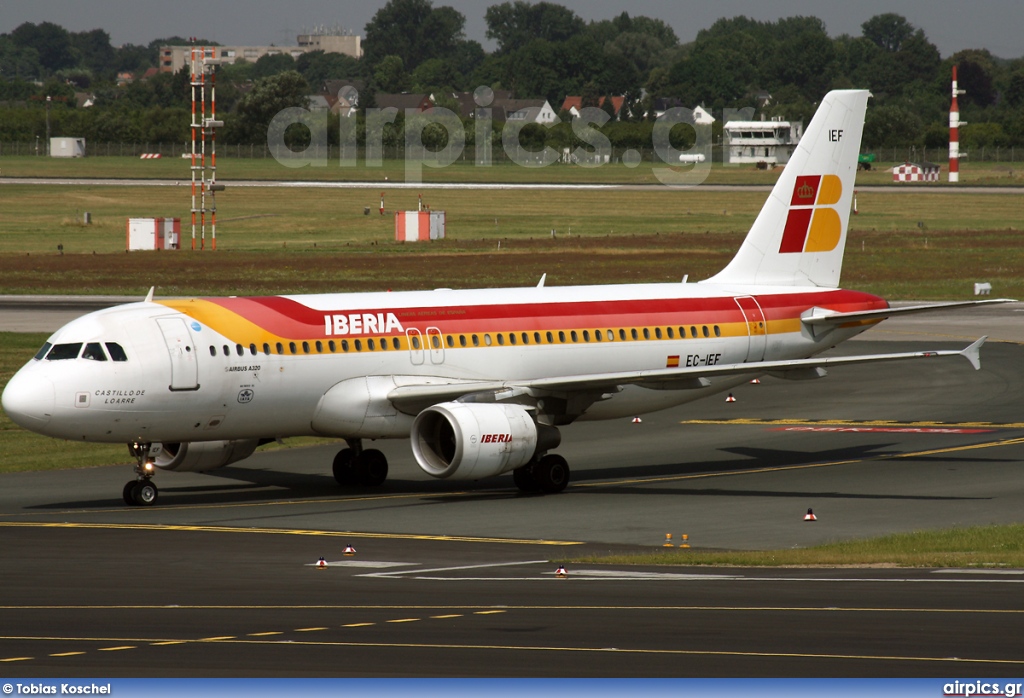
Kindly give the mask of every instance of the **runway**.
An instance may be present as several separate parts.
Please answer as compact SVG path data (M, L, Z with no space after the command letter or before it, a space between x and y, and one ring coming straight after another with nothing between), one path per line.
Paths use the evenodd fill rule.
M1023 345L1017 305L984 309L991 333L1006 339L985 345L979 373L961 359L839 368L820 381L788 382L771 378L736 390L736 404L714 398L632 421L576 424L564 429L562 453L573 468L573 482L562 496L520 495L509 476L467 484L432 480L416 468L406 442L383 443L393 474L380 490L340 490L329 476L333 445L271 451L208 474L160 473L161 501L153 508L125 508L119 494L131 471L127 466L0 475L0 590L0 664L8 675L39 676L1020 676L1024 671L1024 574L1021 570L751 569L610 566L568 562L590 554L660 547L669 532L677 545L684 532L695 548L775 549L921 529L1021 521L1024 501ZM982 322L977 310L884 325L839 348L841 354L964 347ZM557 564L566 563L568 579L555 578ZM319 571L312 564L323 555L329 566ZM801 521L810 506L819 521Z

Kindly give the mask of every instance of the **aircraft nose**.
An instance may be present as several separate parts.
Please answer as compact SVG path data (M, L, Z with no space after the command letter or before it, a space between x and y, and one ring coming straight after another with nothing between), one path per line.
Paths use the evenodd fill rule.
M45 377L19 372L12 377L5 388L0 399L3 409L10 419L20 426L36 432L48 423L54 410L55 402L55 385Z

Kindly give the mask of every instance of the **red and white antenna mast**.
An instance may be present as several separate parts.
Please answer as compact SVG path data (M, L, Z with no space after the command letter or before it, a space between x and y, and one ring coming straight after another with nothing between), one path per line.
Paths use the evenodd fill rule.
M191 169L192 175L191 198L192 247L194 251L196 240L196 214L199 213L200 239L200 250L205 249L206 225L206 213L211 213L212 250L216 250L216 214L215 191L223 191L224 185L216 182L216 129L224 124L216 119L215 70L223 61L216 56L216 48L200 46L196 47L193 39L191 51L190 81L192 102L191 115ZM200 199L197 206L197 184ZM209 96L206 92L209 83Z
M952 95L949 119L950 134L949 155L949 167L948 182L953 183L959 182L959 127L967 123L959 120L958 95L966 93L958 88L957 73L957 68L955 64L952 68Z

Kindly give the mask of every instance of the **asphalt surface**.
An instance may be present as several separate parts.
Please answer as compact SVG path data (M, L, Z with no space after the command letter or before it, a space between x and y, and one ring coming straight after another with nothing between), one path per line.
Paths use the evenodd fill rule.
M642 419L572 425L564 430L562 452L573 469L573 482L562 496L520 495L508 476L468 485L432 480L416 468L405 442L384 443L392 476L379 490L340 490L329 475L334 446L272 451L207 474L160 473L161 500L152 508L124 507L120 489L131 473L126 466L0 476L0 673L22 676L1018 676L1024 673L1024 570L750 569L615 566L570 562L586 555L660 547L669 532L676 546L685 532L694 548L776 549L911 530L1021 521L1024 516L1024 418L1020 405L1024 379L1019 306L1002 306L885 324L837 351L859 353L964 347L985 314L988 333L1005 338L983 347L981 372L959 358L840 368L821 381L787 382L772 378L736 390L737 403L713 398ZM808 507L819 520L802 522ZM564 562L567 579L554 574Z

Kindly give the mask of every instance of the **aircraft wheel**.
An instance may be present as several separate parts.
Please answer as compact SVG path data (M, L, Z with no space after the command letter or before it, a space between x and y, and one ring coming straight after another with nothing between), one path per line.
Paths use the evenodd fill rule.
M533 472L533 463L529 463L514 470L513 471L513 479L515 484L520 491L528 493L533 493L539 491L539 486Z
M158 490L156 484L149 480L144 480L136 482L132 490L132 497L136 504L143 506L149 506L154 504L158 497Z
M540 490L545 493L552 494L562 492L568 485L570 474L568 463L564 458L556 454L546 454L533 468L533 475L538 484Z
M350 448L345 448L337 453L333 461L333 474L336 480L340 485L349 486L357 484L356 469L355 471L354 463L356 456L354 450Z
M384 483L388 474L388 463L385 455L380 451L376 449L370 449L362 452L358 458L360 462L360 469L361 483L368 486L377 487Z
M137 503L133 496L133 491L138 481L136 480L131 480L126 483L123 489L123 499L126 504L130 506L135 506Z

